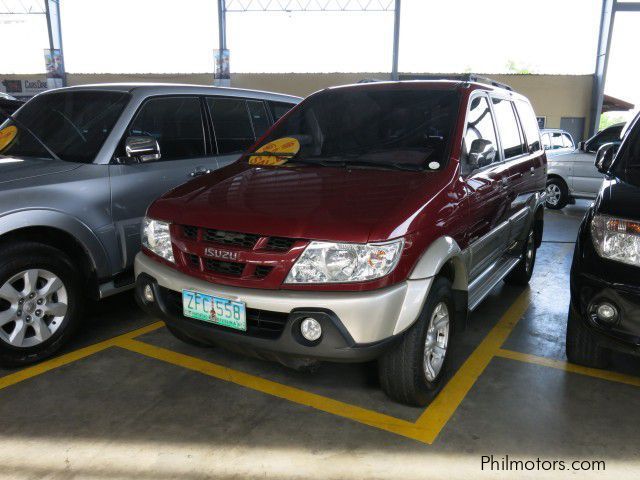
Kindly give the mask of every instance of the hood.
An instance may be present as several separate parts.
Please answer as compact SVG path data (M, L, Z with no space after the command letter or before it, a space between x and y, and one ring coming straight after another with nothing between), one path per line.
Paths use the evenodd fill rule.
M0 184L13 181L20 180L68 171L78 168L81 164L50 159L42 158L24 158L5 156L0 156Z
M623 181L617 178L606 179L603 184L597 204L597 212L603 214L634 220L640 221L640 208L637 207L640 205L640 187L634 185Z
M412 221L442 186L442 172L412 172L384 169L345 168L302 166L283 168L239 166L239 162L231 166L190 182L168 193L153 204L148 212L151 217L180 224L272 236L353 242L381 241L401 236L411 231Z

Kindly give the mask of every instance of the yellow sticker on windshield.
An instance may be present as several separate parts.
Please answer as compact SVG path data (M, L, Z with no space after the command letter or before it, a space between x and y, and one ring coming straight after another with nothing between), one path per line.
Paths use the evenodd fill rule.
M301 145L297 139L289 137L279 138L264 145L250 155L248 163L251 165L277 166L282 165L298 153ZM259 155L260 153L264 153L264 155Z
M12 141L13 141L17 134L18 130L15 126L11 125L1 130L0 131L0 152L10 145Z

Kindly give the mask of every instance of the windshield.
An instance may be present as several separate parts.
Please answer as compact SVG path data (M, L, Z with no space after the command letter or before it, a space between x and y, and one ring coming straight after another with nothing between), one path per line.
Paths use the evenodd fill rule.
M615 158L612 170L614 174L622 178L626 181L636 186L640 186L640 115L639 113L626 133L624 140Z
M103 91L64 91L37 96L25 104L15 115L18 122L8 119L0 126L0 132L10 132L10 141L0 144L0 155L27 157L52 157L41 143L28 132L28 129L62 160L87 163L92 162L97 154L129 99L128 93Z
M324 91L306 100L277 126L265 139L258 148L281 138L292 137L299 141L300 149L294 160L289 161L322 160L322 165L341 164L363 164L382 167L389 166L436 169L445 163L448 148L459 105L458 93L450 90L400 89L350 89Z

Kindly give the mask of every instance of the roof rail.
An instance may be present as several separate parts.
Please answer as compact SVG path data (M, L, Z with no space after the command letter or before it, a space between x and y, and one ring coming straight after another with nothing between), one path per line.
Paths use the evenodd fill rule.
M466 83L471 82L479 83L493 86L513 91L512 87L506 84L484 77L471 73L466 73L462 74L421 74L415 75L407 74L399 76L401 80L455 80Z

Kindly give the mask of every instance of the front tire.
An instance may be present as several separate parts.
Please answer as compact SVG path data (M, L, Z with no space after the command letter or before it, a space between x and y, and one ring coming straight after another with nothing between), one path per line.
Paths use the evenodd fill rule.
M69 257L63 252L47 245L31 242L22 242L4 246L0 263L0 365L7 367L20 367L40 361L52 355L68 341L79 323L82 303L81 284L81 277Z
M451 348L454 330L454 315L455 311L451 284L449 280L438 277L433 284L422 312L416 323L403 334L402 339L383 355L378 362L379 379L383 391L392 399L404 404L416 406L425 406L435 397L444 384L448 375Z
M550 209L559 210L565 207L569 201L569 193L567 185L562 179L554 177L549 179L547 182L546 191L546 196L545 205Z
M584 324L578 313L570 306L567 325L566 344L566 354L569 361L576 364L593 368L605 368L609 365L610 359L610 350L600 346L594 337Z

